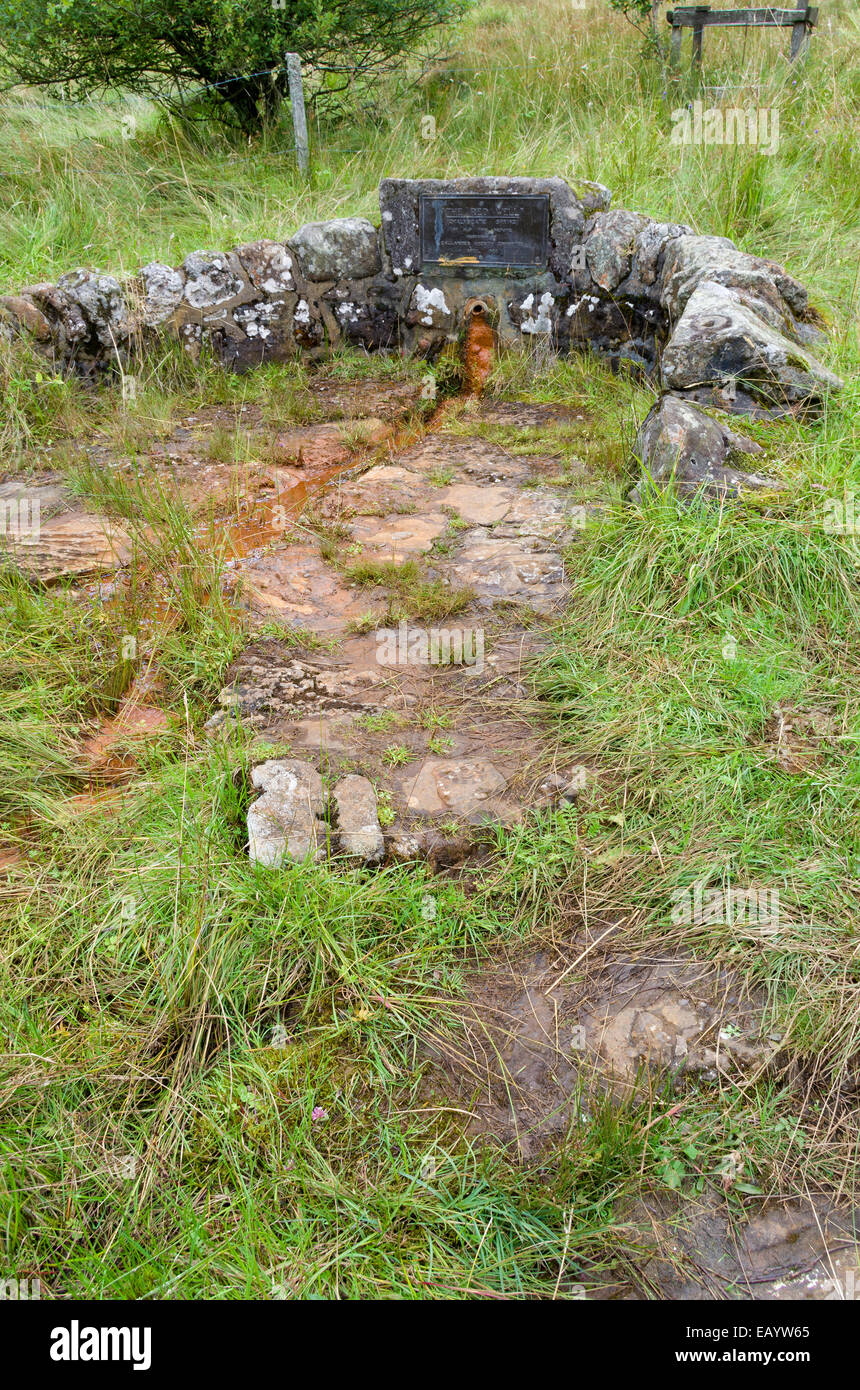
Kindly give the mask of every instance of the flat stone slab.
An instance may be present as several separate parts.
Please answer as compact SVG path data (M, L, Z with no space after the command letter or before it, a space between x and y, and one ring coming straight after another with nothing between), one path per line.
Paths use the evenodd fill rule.
M477 812L489 814L498 810L509 780L487 759L454 760L433 757L427 758L412 782L407 802L407 809L414 814L432 816L448 813L468 818Z
M458 555L449 566L449 574L458 585L471 589L483 600L505 600L528 605L538 611L547 611L559 605L565 593L563 560L560 553L543 547L532 539L497 537L482 530L468 533L462 537Z
M513 824L521 819L524 808L567 800L575 766L554 764L539 733L511 715L511 704L528 693L521 681L522 667L540 650L541 640L530 630L494 641L485 672L465 665L383 664L375 632L347 638L333 651L303 652L273 638L258 642L241 653L220 696L220 708L206 725L213 734L237 721L268 742L287 742L296 755L324 768L332 780L359 774L383 794L394 819L388 818L383 831L388 857L397 857L395 847L409 842L412 854L438 864L460 862L475 846L475 828L491 822ZM435 730L422 719L425 711L435 710L443 720ZM349 830L369 824L370 796L367 820L362 812ZM469 696L477 693L480 703L476 708Z
M473 483L458 483L440 490L440 500L443 505L450 507L465 521L474 526L492 525L506 518L515 504L517 494L510 488L500 484L483 486Z
M252 769L251 783L264 794L248 808L249 856L252 862L268 868L279 868L288 860L301 863L310 856L317 857L325 836L323 787L320 775L309 763L291 759L268 760Z
M350 621L373 611L374 604L367 594L348 586L335 569L328 565L315 550L308 546L291 545L268 554L241 560L236 568L244 598L254 612L278 619L286 628L307 629L320 634L344 632Z
M408 447L398 455L398 463L412 472L426 475L451 473L450 482L479 482L483 485L497 483L525 484L533 475L527 458L513 455L495 443L476 436L459 437L440 435L429 435L414 445Z
M858 1213L848 1204L836 1204L821 1196L797 1201L744 1202L743 1215L738 1213L735 1203L708 1189L699 1197L651 1193L618 1217L639 1233L642 1249L638 1257L589 1293L589 1298L686 1300L825 1301L851 1301L860 1262L860 1246L857 1241Z
M89 512L58 483L28 485L13 481L0 485L3 530L0 534L0 560L37 582L52 583L63 578L110 571L128 563L132 553L132 541L126 530L107 517Z
M352 716L372 711L410 708L415 698L402 690L398 677L375 660L376 646L371 637L346 643L346 657L337 658L324 653L304 653L299 657L276 640L262 641L244 650L233 669L233 678L219 693L219 709L207 722L206 728L212 732L235 720L268 731L273 737L295 723L309 731L317 724L321 727L346 726Z
M362 546L362 551L372 557L400 564L409 559L430 552L434 542L448 529L448 518L441 512L432 512L428 514L408 515L394 514L380 518L358 519L352 523L351 530L354 541Z
M341 850L349 856L368 864L380 863L386 853L382 831L379 825L376 794L370 781L366 777L350 774L340 779L334 788L333 797L336 809L337 834Z

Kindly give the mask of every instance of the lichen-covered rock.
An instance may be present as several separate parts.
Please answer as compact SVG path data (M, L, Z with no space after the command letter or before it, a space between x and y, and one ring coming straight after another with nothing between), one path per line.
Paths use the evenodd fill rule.
M147 327L156 328L166 323L178 308L182 300L185 278L183 272L156 262L150 262L139 271L138 276L142 298L143 323Z
M512 322L517 325L521 333L533 336L552 336L558 316L556 298L549 289L527 292L522 298L509 301L508 310Z
M263 295L272 298L282 298L288 293L296 289L293 273L293 258L284 244L268 240L261 240L236 247L236 255L254 287Z
M346 279L360 279L374 276L381 268L376 228L365 218L347 218L307 224L300 228L289 242L297 257L306 279L316 282Z
M230 315L231 323L239 331L221 334L214 330L213 341L220 360L233 371L249 370L268 360L284 361L294 358L298 352L293 330L293 313L298 297L293 291L282 298L260 299L236 306Z
M88 374L130 359L147 329L174 335L194 358L206 343L224 365L239 371L269 359L321 361L343 342L431 358L441 352L459 353L473 303L482 301L495 345L520 347L529 342L562 354L580 348L597 353L617 369L653 376L663 369L665 383L688 397L741 413L779 412L841 383L808 352L821 338L822 319L810 308L804 288L776 263L741 252L725 237L698 236L685 224L655 221L627 209L609 210L611 196L602 184L496 176L445 180L384 180L380 186L381 230L362 217L305 224L288 243L259 239L227 252L193 251L178 270L153 261L124 290L113 278L80 269L54 285L35 285L0 299L0 335L9 341L26 331L46 358ZM473 198L472 215L453 222L435 250L442 258L422 266L421 198L434 195ZM547 202L547 222L540 207L512 223L505 200L525 196ZM501 244L485 233L495 217L501 217ZM517 264L501 265L503 248Z
M362 776L351 774L340 779L335 787L333 795L336 807L338 837L341 850L346 854L369 864L381 862L385 853L385 845L378 818L376 793L370 781Z
M292 334L296 346L313 356L326 345L326 326L331 330L332 316L328 314L328 326L325 320L320 302L310 295L298 298L293 311ZM336 323L334 329L334 339L340 336Z
M454 327L453 309L446 294L446 288L441 285L431 285L420 281L415 287L410 300L407 318L409 324L446 331Z
M252 862L271 868L279 868L287 859L302 863L310 855L316 857L324 840L325 828L323 821L324 803L322 782L319 773L308 763L293 759L268 760L255 767L251 775L252 785L263 793L248 809L249 856Z
M100 348L113 355L123 346L131 330L131 323L122 287L114 277L82 269L60 276L58 286L80 309L87 328L88 347L94 354Z
M254 296L249 290L248 280L235 253L224 253L197 251L189 254L183 263L185 279L183 298L191 308L202 311L217 307L226 308Z
M686 401L667 395L655 404L637 434L633 452L643 471L643 478L630 495L631 502L640 503L649 481L658 488L671 487L681 496L691 496L701 490L705 496L718 500L741 495L742 491L778 487L777 482L762 475L740 471L730 462L738 456L756 456L763 452L759 445L745 437L736 434Z
M643 227L636 234L634 246L634 263L637 276L645 287L653 286L658 278L661 257L668 251L671 242L682 236L693 236L693 229L685 224L659 222L648 219Z
M573 299L560 322L566 329L565 338L559 331L559 346L577 348L593 351L608 359L614 367L626 362L643 371L651 371L656 363L657 343L663 328L662 310L652 302L588 291Z
M402 284L381 273L369 280L340 282L323 297L329 304L344 339L348 342L362 345L369 350L391 347L399 343L404 296Z
M86 341L89 331L80 304L57 285L42 283L25 287L20 296L31 300L51 326L51 338L56 359L69 361L74 360L79 346Z
M842 382L806 351L764 320L743 301L739 292L725 285L704 280L691 295L664 352L662 362L664 381L671 388L683 389L733 379L766 404L816 402L827 390L841 388Z
M592 280L605 291L613 291L630 273L636 237L647 225L648 219L638 214L621 209L598 214L591 220L585 245L585 256Z

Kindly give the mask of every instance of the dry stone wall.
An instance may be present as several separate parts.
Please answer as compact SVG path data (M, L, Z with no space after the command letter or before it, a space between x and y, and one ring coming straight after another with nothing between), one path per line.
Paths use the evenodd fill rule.
M360 217L305 224L286 242L259 240L225 251L193 251L178 268L150 262L127 282L84 268L0 298L0 331L8 339L23 335L57 368L87 374L130 368L147 342L167 334L177 338L195 355L205 341L228 368L243 370L267 360L322 359L341 343L432 357L462 336L466 317L477 301L505 346L544 340L560 353L584 349L660 378L666 388L704 403L779 406L818 401L825 391L842 385L813 355L823 326L802 285L772 261L741 252L727 238L696 235L692 228L611 207L611 193L600 184L585 182L573 186L560 179L478 178L454 180L385 180L380 187L380 226ZM421 202L440 198L544 201L548 209L543 263L517 268L492 266L470 256L429 264L422 259Z

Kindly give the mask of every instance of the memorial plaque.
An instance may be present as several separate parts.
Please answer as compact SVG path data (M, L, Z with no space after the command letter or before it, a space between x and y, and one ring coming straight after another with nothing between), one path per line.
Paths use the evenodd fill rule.
M548 245L549 199L547 194L527 195L434 194L420 196L419 211L421 265L544 268L547 262Z

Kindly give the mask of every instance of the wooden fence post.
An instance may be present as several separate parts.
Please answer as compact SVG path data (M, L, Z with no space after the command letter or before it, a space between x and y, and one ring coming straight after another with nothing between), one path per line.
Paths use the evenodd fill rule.
M289 52L286 56L289 90L295 136L295 142L298 166L301 173L306 173L308 168L309 152L308 136L302 79L300 54Z
M807 47L809 31L809 26L807 22L807 7L806 0L797 0L796 9L803 14L803 20L795 23L792 27L790 53L790 60L793 61L796 57L801 56Z
M674 23L674 14L670 11L667 15L667 19L672 25L670 55L670 66L674 71L680 68L682 29L681 23Z
M708 13L710 6L701 6L697 8L696 21L693 26L693 39L692 62L701 66L702 60L703 37L704 27L702 16Z

